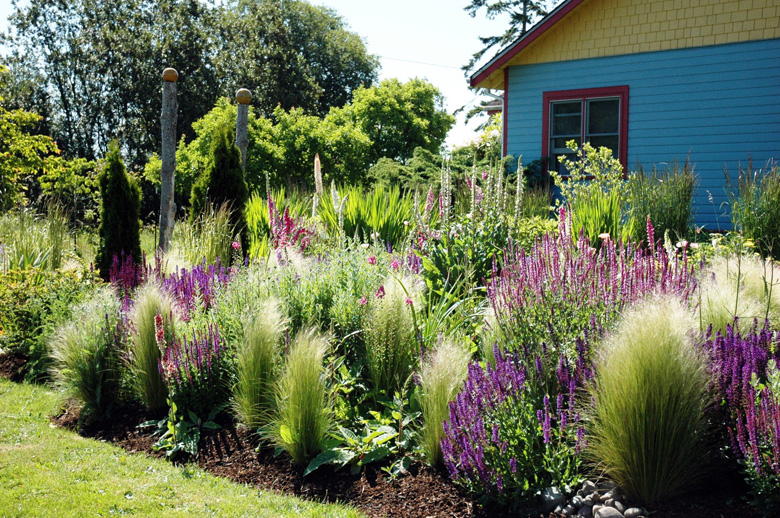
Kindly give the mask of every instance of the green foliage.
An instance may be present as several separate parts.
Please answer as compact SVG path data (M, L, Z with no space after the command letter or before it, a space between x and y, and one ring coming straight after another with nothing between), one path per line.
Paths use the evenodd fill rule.
M333 445L323 451L309 463L304 473L305 476L324 465L331 465L336 466L336 471L351 464L351 474L357 474L365 465L383 460L398 452L392 441L398 437L398 430L387 424L382 424L378 418L370 421L365 419L360 435L355 434L352 430L342 427L338 427L338 433L331 433ZM374 412L380 420L381 416L378 412Z
M100 204L100 194L98 178L99 167L97 162L78 158L71 160L65 160L60 157L49 158L49 166L44 168L37 178L43 199L61 205L70 215L71 219L79 223L84 222L94 222L98 215Z
M628 241L634 233L635 221L627 211L628 194L626 184L623 179L623 167L608 148L602 147L597 150L586 142L580 150L574 140L566 143L567 147L573 150L576 156L574 161L561 156L561 161L569 172L569 177L562 177L555 169L549 172L560 189L572 213L572 230L576 236L581 230L589 240L592 246L600 246L599 234L607 233L614 240Z
M371 301L365 329L365 360L371 385L374 391L389 395L401 391L417 365L419 353L413 314L415 302L420 307L419 287L415 285L415 280L411 278L400 280L389 276L376 293Z
M47 377L50 364L47 345L55 329L66 322L72 315L72 308L94 289L95 285L100 283L99 279L88 272L60 271L51 271L35 269L0 273L0 348L28 356L28 362L25 366L25 377L27 381L41 381Z
M331 425L327 388L323 371L323 359L329 347L329 338L311 327L298 332L292 341L289 352L285 360L284 370L277 384L276 391L276 406L278 410L267 434L273 443L287 452L297 464L307 463L324 449L326 437Z
M281 358L283 333L286 328L286 320L281 312L278 301L269 299L263 302L250 304L244 313L241 331L242 337L236 353L236 379L233 389L233 408L240 422L252 430L257 430L267 425L275 407L274 393L273 389L277 380Z
M780 205L780 168L777 163L769 163L765 170L753 170L752 161L744 171L741 167L738 174L736 186L732 186L729 195L732 219L735 228L744 233L745 237L754 241L757 249L763 257L769 257L780 258L780 213L777 209ZM727 182L731 184L730 179L726 171Z
M174 458L180 451L193 456L197 456L202 429L215 430L222 428L214 420L221 409L218 407L213 409L205 419L198 417L192 410L188 411L186 416L181 414L175 402L169 399L169 413L167 417L158 422L150 421L143 423L138 427L157 426L163 433L153 447L154 451L164 450L167 458Z
M758 443L757 448L758 458L753 457L753 453L748 446L744 466L747 476L746 480L754 497L754 505L762 506L767 516L771 511L780 509L780 477L777 473L777 469L773 469L773 459L776 467L778 452L772 449L772 440L776 445L780 437L780 430L771 426L771 417L767 416L769 423L764 425L763 440L757 437L749 439ZM761 415L762 411L767 414L773 409L780 409L780 372L777 363L774 359L769 359L766 370L766 383L761 383L755 371L750 382L756 394L754 416ZM775 424L777 419L775 415Z
M76 399L83 407L83 419L106 417L117 400L120 384L120 357L122 349L122 335L120 325L119 303L111 290L106 287L94 293L92 297L74 312L78 317L58 328L50 341L53 377L66 391L68 395Z
M135 180L127 174L121 158L118 144L115 140L110 146L99 180L102 199L99 233L99 242L95 265L104 281L108 279L114 256L121 257L123 253L137 263L141 262L139 213L140 207L140 190Z
M228 265L232 256L232 243L240 238L230 216L231 211L225 204L217 208L212 206L207 207L205 212L201 213L194 222L180 221L175 225L172 237L172 246L166 257L171 258L179 264L185 266L191 266L201 263L214 264L219 258L223 265Z
M624 314L614 333L603 342L594 386L590 391L594 404L588 428L589 438L586 452L590 459L630 497L642 502L653 503L675 496L694 485L699 479L709 455L707 447L708 370L706 362L692 343L689 336L694 324L686 308L675 298L659 298L642 304Z
M386 187L380 184L367 191L359 186L353 186L336 192L333 186L331 196L324 195L319 201L317 212L324 223L327 231L331 238L337 239L340 235L348 238L353 237L362 242L380 241L390 245L394 248L400 248L409 237L411 230L409 226L415 215L415 197L409 193L402 193L398 187Z
M271 225L267 198L263 198L255 191L250 197L245 209L245 215L249 246L248 252L250 259L257 259L263 257L267 257L270 252L272 241ZM304 217L311 212L311 198L291 190L291 196L287 196L285 189L281 188L272 193L272 200L278 212L283 214L286 209L292 218L297 219Z
M137 290L134 296L134 304L130 314L131 330L131 342L129 358L129 368L130 380L136 397L149 409L157 409L165 406L168 392L159 370L159 364L165 345L173 343L177 328L181 327L181 320L175 307L175 301L155 284L150 282ZM156 335L155 318L159 315L162 319L164 343L159 343Z
M233 142L233 138L230 129L227 125L220 125L213 137L210 153L210 159L205 170L193 185L190 203L190 220L194 221L197 217L208 211L209 207L219 207L225 204L230 211L230 220L233 228L243 228L243 210L249 195L247 186L241 166L241 157L240 152Z
M384 79L378 86L358 88L354 91L352 103L343 108L331 110L330 116L342 121L341 117L358 125L367 136L372 143L368 156L368 162L373 164L383 157L406 162L412 157L414 149L419 146L434 153L438 152L449 130L455 122L455 118L443 109L443 98L439 90L429 82L416 78L404 83L396 79Z
M654 166L650 174L646 174L642 166L638 165L637 171L629 177L627 190L633 220L638 222L645 221L649 217L655 229L656 236L665 236L667 231L672 238L683 239L689 235L692 216L692 196L697 184L697 178L688 159L681 167L676 160L661 173ZM647 239L644 225L634 224L632 240L637 243Z
M442 341L434 351L429 352L427 357L423 361L419 371L421 393L419 397L423 420L423 425L420 435L420 443L426 462L434 467L442 462L441 440L444 432L442 424L449 418L449 404L455 397L466 379L468 367L471 357L470 351L463 345L450 339Z
M0 270L37 268L53 270L58 269L64 265L69 243L69 233L67 217L57 205L51 204L44 218L29 209L20 209L15 214L10 212L0 216L0 240L2 251L0 255Z

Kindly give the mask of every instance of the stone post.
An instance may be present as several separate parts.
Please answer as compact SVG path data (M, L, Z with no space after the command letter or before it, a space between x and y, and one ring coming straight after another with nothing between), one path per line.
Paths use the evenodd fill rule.
M174 192L176 137L177 113L178 107L176 91L177 71L172 68L166 68L163 73L163 84L161 122L162 131L161 170L161 198L158 248L164 252L171 240L175 215Z
M236 92L237 109L236 130L236 138L235 143L241 153L241 164L243 172L246 173L246 168L248 141L247 131L248 119L248 106L251 101L251 93L248 89L242 88Z

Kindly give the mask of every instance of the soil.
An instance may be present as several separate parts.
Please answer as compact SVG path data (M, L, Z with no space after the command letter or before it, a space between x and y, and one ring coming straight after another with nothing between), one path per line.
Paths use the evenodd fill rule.
M419 464L412 467L409 474L394 479L371 464L358 475L351 475L346 469L336 472L326 467L304 477L302 468L293 465L284 454L276 456L271 448L257 449L257 440L245 430L224 422L224 428L204 435L198 457L191 460L213 474L256 487L261 491L292 494L309 500L348 503L371 517L450 518L557 518L555 514L519 512L484 506L459 492L449 481L444 472ZM758 518L762 515L755 509L743 503L741 497L745 490L743 483L717 471L700 486L708 489L651 509L653 518ZM129 452L163 458L164 453L152 451L156 440L150 430L137 428L140 423L164 417L164 412L152 413L137 407L123 409L106 421L80 428L78 409L68 406L62 414L51 418L53 424L79 431L82 435L116 443ZM0 375L9 377L7 373L19 373L18 359L11 359L0 355Z
M4 353L0 353L0 376L8 379L14 382L22 382L24 378L24 374L23 369L29 359L23 354L11 352L6 352Z

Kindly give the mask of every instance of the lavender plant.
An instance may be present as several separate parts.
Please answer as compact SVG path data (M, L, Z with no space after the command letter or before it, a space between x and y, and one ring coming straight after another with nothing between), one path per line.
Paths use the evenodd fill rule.
M719 420L728 432L732 448L740 460L747 480L758 503L766 509L780 509L780 431L780 377L777 366L780 361L780 333L772 332L767 324L759 329L757 321L741 335L736 326L728 326L725 333L719 333L704 343L704 349L709 353L712 367L715 404Z

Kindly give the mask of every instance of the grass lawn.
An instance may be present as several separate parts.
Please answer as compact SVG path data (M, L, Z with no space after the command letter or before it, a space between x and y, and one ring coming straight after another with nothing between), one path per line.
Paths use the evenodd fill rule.
M290 497L279 496L217 478L192 466L176 467L165 461L140 455L129 455L123 450L113 445L81 437L72 432L50 426L48 417L56 408L60 396L44 387L15 384L0 378L0 503L0 517L69 517L125 515L146 516L254 516L359 517L359 512L343 506L317 504Z

